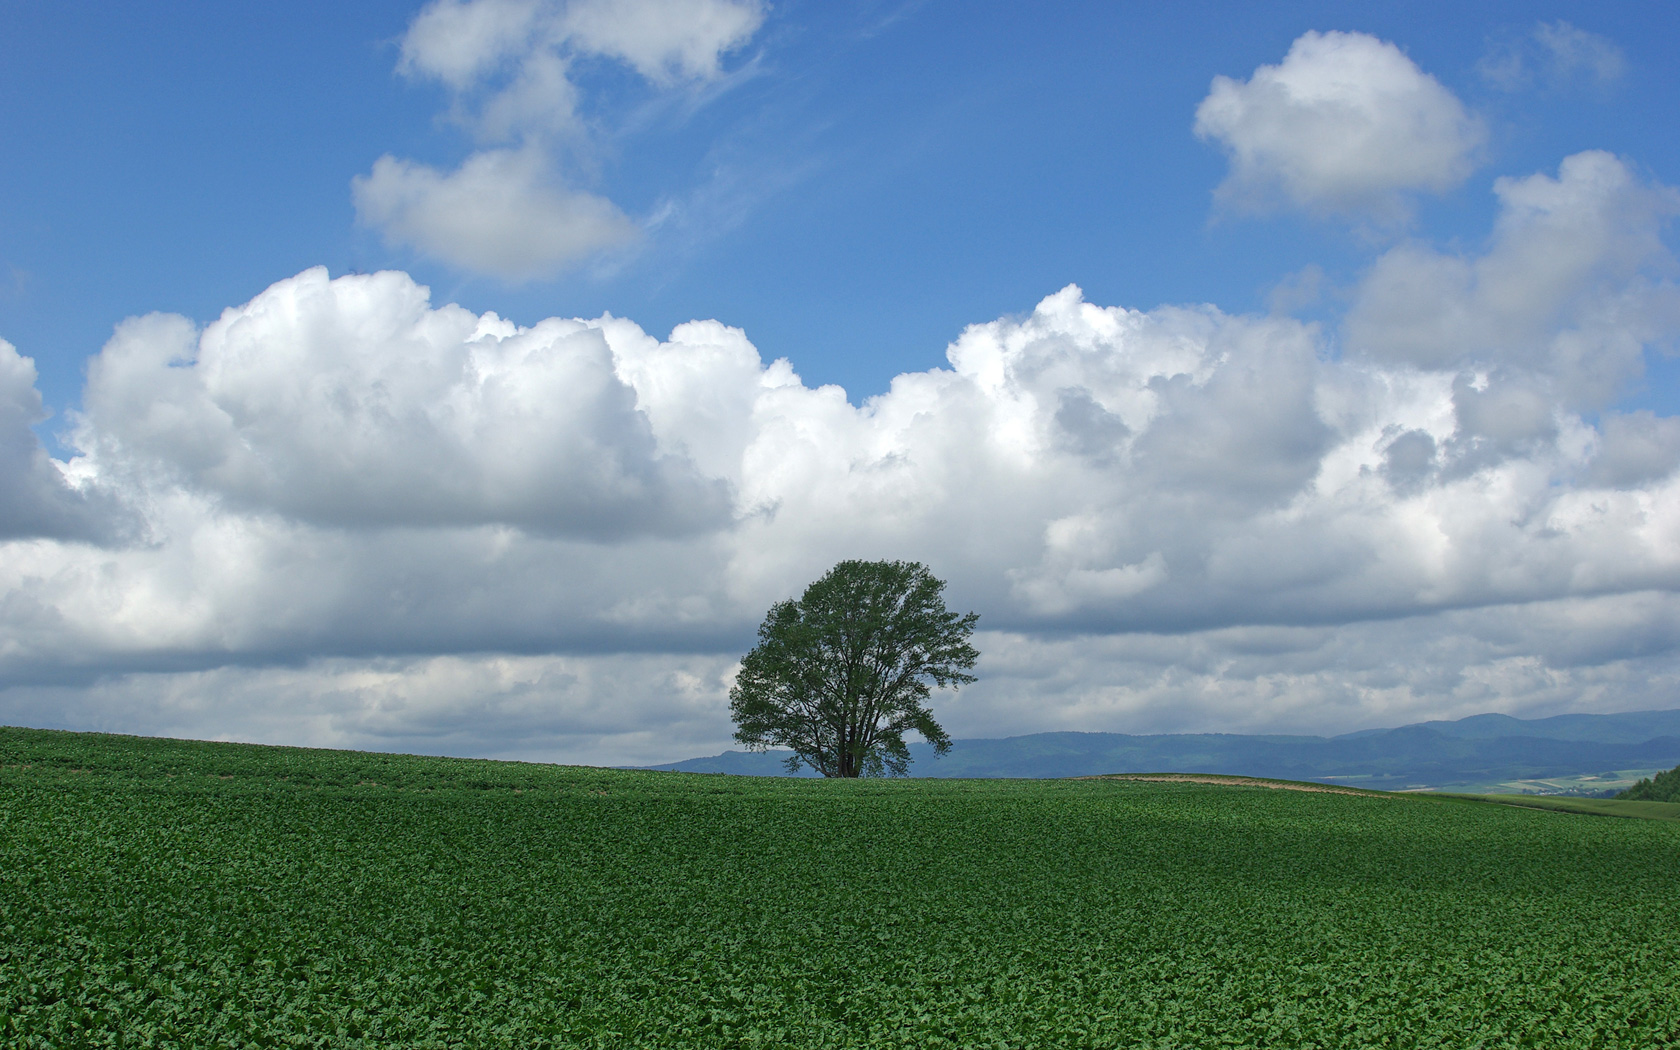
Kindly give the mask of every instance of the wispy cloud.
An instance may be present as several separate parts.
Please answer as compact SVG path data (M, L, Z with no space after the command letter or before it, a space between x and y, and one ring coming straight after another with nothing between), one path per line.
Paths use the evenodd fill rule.
M1500 90L1514 92L1540 85L1556 90L1579 84L1602 87L1620 79L1627 69L1624 52L1611 40L1560 20L1555 22L1537 24L1526 34L1502 40L1491 46L1478 65L1478 71L1485 81Z
M470 154L454 172L386 155L352 185L359 221L381 231L389 241L413 248L463 271L517 281L551 276L601 253L622 248L634 240L638 226L610 198L579 187L567 164L592 153L591 133L580 115L581 95L575 67L581 60L608 60L626 65L657 92L694 92L725 79L722 59L748 42L765 18L757 0L571 0L436 0L415 17L403 39L398 69L408 76L439 81L452 91L452 118L493 148Z

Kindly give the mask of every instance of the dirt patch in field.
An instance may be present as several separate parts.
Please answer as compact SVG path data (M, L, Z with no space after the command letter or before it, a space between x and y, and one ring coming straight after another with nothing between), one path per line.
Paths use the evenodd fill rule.
M1101 779L1146 782L1174 782L1208 784L1231 786L1254 786L1266 788L1307 792L1367 796L1373 793L1329 785L1283 782L1238 776L1203 774L1110 774L1070 778L1080 780Z

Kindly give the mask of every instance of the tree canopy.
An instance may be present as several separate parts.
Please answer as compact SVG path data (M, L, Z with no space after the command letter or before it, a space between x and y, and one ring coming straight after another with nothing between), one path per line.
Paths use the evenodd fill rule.
M1680 765L1675 768L1658 774L1653 778L1645 778L1615 796L1615 798L1646 801L1680 801Z
M933 687L954 687L977 680L968 673L980 655L968 642L979 615L958 615L947 610L942 595L945 585L918 562L847 560L807 587L801 598L773 605L758 631L758 644L746 655L730 697L736 740L754 751L786 746L795 753L787 762L790 772L804 764L827 777L906 775L911 759L903 735L918 732L941 756L950 750L950 740L925 705Z

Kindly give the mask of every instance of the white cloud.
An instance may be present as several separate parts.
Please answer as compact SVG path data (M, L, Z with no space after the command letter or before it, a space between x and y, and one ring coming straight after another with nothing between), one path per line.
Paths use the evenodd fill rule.
M516 281L551 275L603 251L627 246L638 237L638 227L607 198L565 187L540 151L529 148L473 153L459 169L448 173L387 155L377 160L370 174L353 179L353 195L360 222L380 230L391 242L408 245L458 268Z
M1058 639L1015 633L990 633L978 638L980 681L940 712L951 735L970 738L1054 731L1293 733L1325 735L1496 711L1530 718L1577 711L1609 712L1668 708L1680 683L1680 600L1671 593L1645 593L1612 598L1574 599L1324 627L1243 627L1174 635L1098 635Z
M623 60L648 79L657 82L712 79L720 74L720 57L744 45L763 23L764 11L758 0L575 0L565 8L563 22L569 38L578 49Z
M1050 731L1333 733L1493 711L1532 717L1582 710L1607 712L1667 707L1680 683L1680 600L1666 592L1579 599L1336 626L1224 628L1200 633L1054 636L983 630L978 636L980 680L956 697L935 694L935 712L953 736L975 738ZM652 764L734 748L726 703L736 654L622 653L597 655L464 655L362 658L322 657L295 664L109 674L90 682L14 682L0 686L0 723L312 746L593 764Z
M341 526L513 525L532 532L601 537L687 532L728 523L727 483L704 479L683 456L661 453L634 391L615 374L613 356L599 328L554 319L529 330L452 306L431 310L426 291L398 272L330 279L321 267L277 284L196 334L187 321L158 315L127 322L90 366L82 441L100 457L241 507L317 524Z
M563 3L526 0L436 0L415 17L403 39L399 69L406 74L436 78L459 92L475 88L505 70L539 58L591 55L621 60L650 81L707 80L719 75L721 57L743 46L764 22L764 6L756 0L571 0Z
M1644 348L1680 329L1680 293L1669 279L1677 262L1660 237L1666 224L1680 209L1680 197L1670 188L1643 184L1617 157L1595 150L1565 158L1556 178L1543 174L1495 181L1501 211L1492 241L1480 255L1445 254L1419 244L1400 245L1380 257L1362 283L1346 322L1347 346L1376 360L1431 369L1476 369L1526 373L1530 385L1541 377L1555 388L1551 396L1568 406L1601 406L1641 372Z
M1581 73L1600 81L1616 80L1625 72L1625 59L1620 49L1610 40L1561 21L1538 25L1534 31L1534 38L1547 55L1556 74L1566 76Z
M540 53L528 57L522 62L517 73L503 88L484 100L478 112L469 122L480 139L492 142L508 142L525 139L529 150L545 139L574 138L581 134L577 112L579 91L570 78L568 67L562 58L548 53Z
M18 353L12 344L0 339L0 540L27 537L47 537L93 541L116 539L130 527L121 508L110 501L106 494L69 474L62 465L47 455L31 427L47 418L36 385L37 375L33 360Z
M1218 191L1219 199L1238 208L1260 210L1283 202L1316 213L1360 213L1389 223L1407 213L1406 196L1420 191L1441 192L1458 185L1474 168L1476 151L1486 136L1483 126L1442 84L1423 72L1394 45L1361 33L1309 32L1297 39L1281 64L1258 67L1246 83L1218 76L1196 113L1195 134L1220 143L1231 157L1231 172Z
M679 755L715 753L729 744L726 691L733 658L677 654L659 656L452 656L366 660L323 658L299 666L229 667L174 673L128 673L77 686L43 684L0 686L0 723L106 729L110 731L281 744L589 764L655 764Z
M534 26L545 5L533 0L435 0L414 18L402 40L399 70L407 74L433 77L458 90L464 90L509 59L527 50Z
M1601 86L1620 79L1626 71L1626 59L1621 49L1607 38L1581 29L1565 21L1536 24L1528 34L1515 39L1507 39L1495 45L1477 66L1485 80L1501 90L1516 91L1531 87L1538 80L1556 89L1581 81Z
M1647 410L1628 414L1606 414L1599 423L1598 444L1588 469L1587 480L1593 484L1624 489L1633 488L1670 475L1680 466L1680 418L1656 416Z
M754 0L578 0L566 3L519 0L435 0L415 17L403 39L398 69L409 76L437 79L452 90L455 117L484 141L510 147L473 152L452 173L386 154L351 184L359 220L395 244L406 245L459 269L515 281L552 276L600 253L624 247L638 238L639 228L608 198L573 187L561 172L561 155L589 157L592 149L578 112L580 97L573 66L581 59L604 58L623 62L656 87L667 90L710 82L720 75L722 57L747 43L763 21L763 7Z
M723 742L725 676L766 609L845 557L914 557L950 581L951 600L984 616L985 679L949 710L952 731L968 736L1043 729L1348 728L1491 709L1525 713L1646 706L1680 666L1680 423L1648 413L1590 414L1650 348L1680 335L1660 232L1674 200L1606 154L1578 154L1552 175L1500 181L1501 217L1483 253L1462 257L1407 243L1380 258L1360 289L1337 355L1320 329L1284 317L1230 316L1212 307L1133 310L1093 305L1070 285L1024 315L971 326L948 349L949 367L898 376L887 393L853 406L838 387L808 388L785 359L767 363L743 332L711 320L683 324L661 341L626 319L546 320L528 327L442 304L404 274L291 277L203 328L163 315L128 321L91 364L75 459L50 469L139 516L141 542L103 547L39 536L0 545L0 714L60 709L79 724L279 739L289 709L311 741L482 752L673 759ZM25 361L0 371L24 420L38 405ZM653 723L675 726L663 752Z

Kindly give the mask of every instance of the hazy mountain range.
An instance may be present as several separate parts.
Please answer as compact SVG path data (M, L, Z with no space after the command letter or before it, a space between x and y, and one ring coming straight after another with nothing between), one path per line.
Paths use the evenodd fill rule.
M1608 785L1628 771L1664 769L1680 764L1680 709L1602 715L1576 714L1526 720L1494 713L1330 737L1220 734L1133 735L1113 733L1052 732L997 739L954 740L950 753L938 759L926 743L912 744L912 775L935 777L1064 777L1126 772L1183 771L1336 782L1383 789L1462 788L1550 778L1598 778ZM723 754L645 768L761 776L786 775L783 763L789 752L751 753L727 750Z

